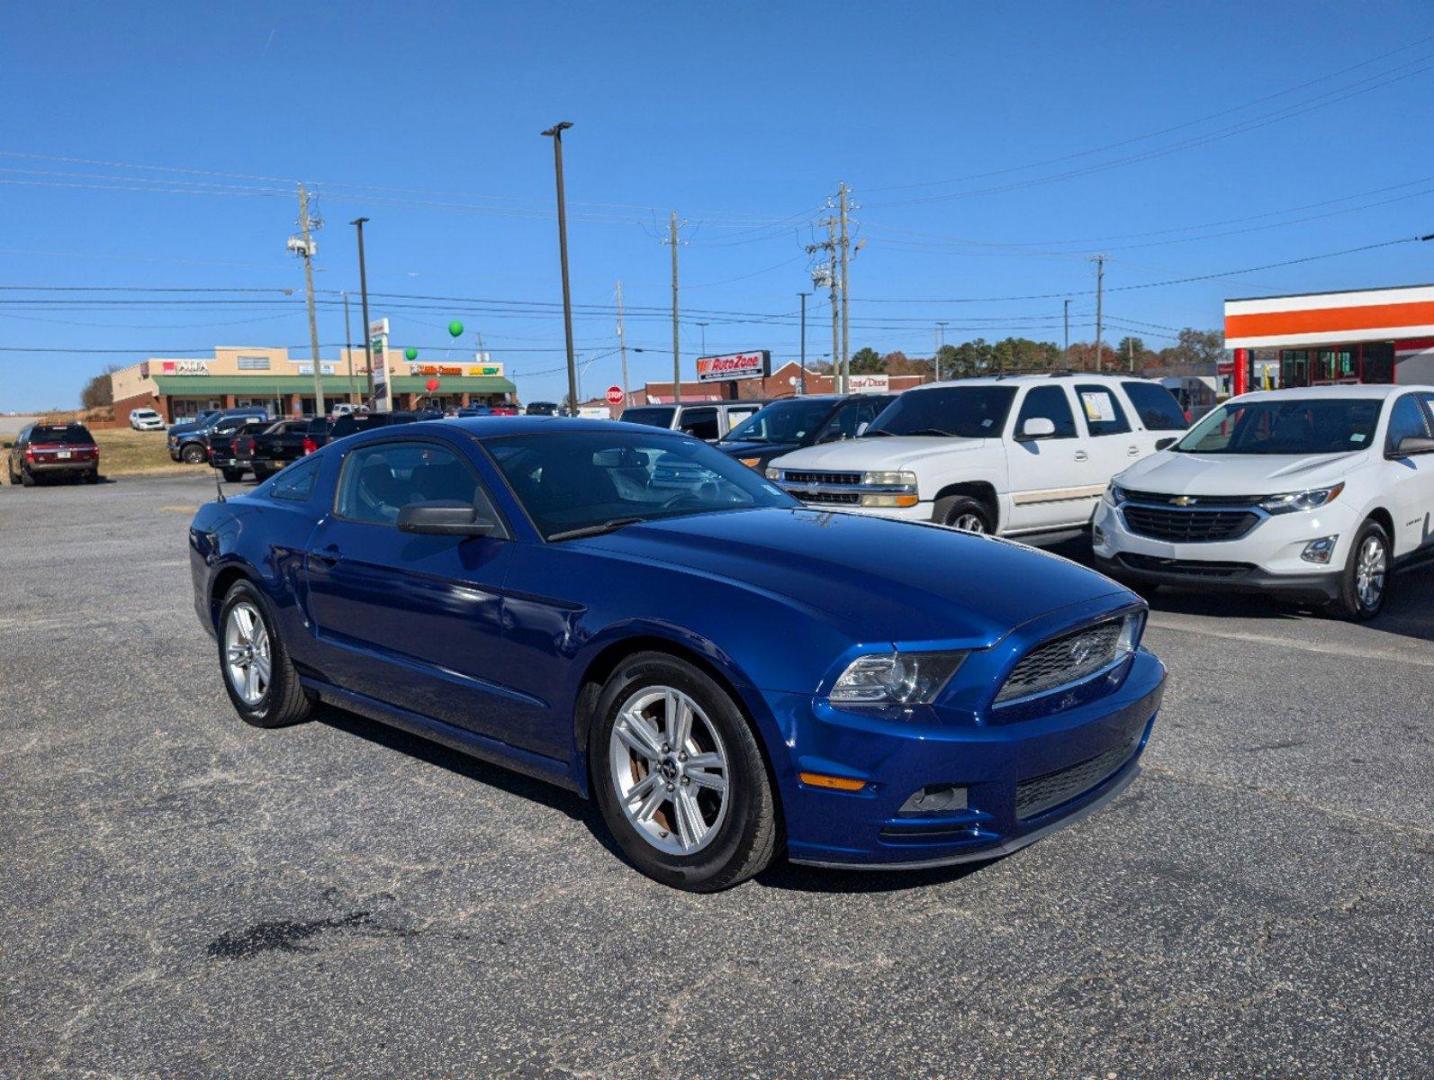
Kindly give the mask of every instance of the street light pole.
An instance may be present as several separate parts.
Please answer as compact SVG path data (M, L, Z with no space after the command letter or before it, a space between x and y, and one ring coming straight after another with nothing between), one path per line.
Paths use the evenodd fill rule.
M356 391L354 381L352 340L350 308L348 294L345 289L342 294L345 317L346 347L345 353L347 362L348 383L350 404L356 404Z
M359 217L349 223L356 227L360 278L361 300L367 372L367 385L366 398L370 408L374 407L373 399L375 390L368 296L366 284L366 270L363 225L370 219L363 217Z
M543 131L542 135L553 139L555 167L558 224L563 301L569 397L574 416L578 406L578 399L576 365L574 350L566 229L565 200L562 148L562 132L574 126L571 122L562 121Z
M944 350L945 342L945 329L949 321L938 321L938 345L935 363L935 378L937 382L941 381L941 357Z
M798 393L803 397L806 393L805 365L806 351L806 301L811 292L799 292L801 314L800 327L799 389Z

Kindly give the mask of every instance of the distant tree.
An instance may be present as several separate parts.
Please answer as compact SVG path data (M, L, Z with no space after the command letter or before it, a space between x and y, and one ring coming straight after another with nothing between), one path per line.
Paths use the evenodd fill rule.
M933 367L936 360L939 360L940 373L943 379L953 377L961 373L958 361L957 350L955 346L947 344L941 346L933 360Z
M108 365L102 373L91 378L85 385L81 393L81 406L85 409L93 409L113 405L113 396L111 374L119 368L115 365Z
M1136 371L1159 365L1159 355L1148 348L1140 337L1126 336L1115 346L1117 362L1129 368L1133 359L1133 366Z
M1176 345L1163 350L1157 355L1162 366L1195 369L1188 372L1194 374L1213 374L1217 363L1225 358L1224 335L1218 330L1203 331L1185 327L1179 332Z
M895 351L884 355L883 360L883 366L886 373L893 376L902 375L916 375L925 376L930 374L933 370L931 361L924 359L907 357L902 351Z
M1010 337L997 343L992 348L992 361L997 371L1036 370L1050 369L1056 366L1060 359L1060 348L1052 343L1039 342L1023 338Z
M955 373L959 376L966 376L984 374L993 366L993 347L981 337L964 343L954 349ZM943 374L945 374L945 365L943 361Z
M879 374L885 371L882 357L876 350L870 347L865 347L852 354L850 361L850 372L857 374Z

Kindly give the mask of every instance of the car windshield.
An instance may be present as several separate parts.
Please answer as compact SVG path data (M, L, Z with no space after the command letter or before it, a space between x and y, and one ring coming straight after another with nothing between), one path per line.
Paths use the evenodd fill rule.
M794 443L809 438L831 413L834 403L828 400L790 399L767 405L730 431L721 441L725 442Z
M90 432L82 426L60 426L38 425L31 430L30 443L37 444L94 445L94 440Z
M1015 386L984 385L945 387L910 391L899 396L875 418L865 436L950 436L974 438L999 437L1016 392Z
M740 463L700 441L683 436L615 430L610 432L551 432L486 440L485 444L544 539L559 539L575 530L599 532L636 522L692 514L766 507L797 507L794 499Z
M1295 398L1289 399L1230 402L1211 412L1172 448L1178 452L1196 454L1297 455L1345 453L1370 447L1383 402L1375 398Z
M619 418L625 422L664 428L670 428L674 414L674 407L639 407L626 409Z

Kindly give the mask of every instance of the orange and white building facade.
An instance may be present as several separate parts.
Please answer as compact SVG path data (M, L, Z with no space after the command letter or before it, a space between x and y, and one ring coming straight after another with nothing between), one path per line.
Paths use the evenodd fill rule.
M1250 390L1251 350L1279 350L1280 386L1300 386L1351 383L1434 384L1434 285L1408 286L1229 300L1225 301L1225 346L1234 352L1233 394Z

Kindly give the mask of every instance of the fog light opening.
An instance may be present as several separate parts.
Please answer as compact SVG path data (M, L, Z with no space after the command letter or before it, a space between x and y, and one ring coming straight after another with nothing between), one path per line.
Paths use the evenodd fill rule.
M1335 535L1313 540L1306 544L1301 554L1302 560L1319 565L1326 565L1330 563L1339 536Z
M948 784L926 785L914 792L905 802L899 810L899 814L936 814L964 810L968 808L968 788L961 786Z
M1092 525L1092 543L1096 546L1101 546L1105 544L1106 538L1103 529L1097 525Z

